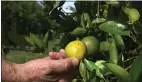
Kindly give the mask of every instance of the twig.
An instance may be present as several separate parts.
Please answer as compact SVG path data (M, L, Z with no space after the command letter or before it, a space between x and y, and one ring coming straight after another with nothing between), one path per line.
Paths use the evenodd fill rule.
M97 12L97 18L100 16L99 11L99 2L98 0Z
M109 82L104 78L102 79L106 82Z
M128 36L132 39L133 39L134 42L136 42L136 40L135 35L131 32L129 33L132 34Z
M138 23L141 28L142 28L142 25L138 19Z
M124 61L125 62L129 61L138 57L139 56L134 56L136 57L132 57Z
M127 71L130 67L131 69L132 64L130 65L125 69Z

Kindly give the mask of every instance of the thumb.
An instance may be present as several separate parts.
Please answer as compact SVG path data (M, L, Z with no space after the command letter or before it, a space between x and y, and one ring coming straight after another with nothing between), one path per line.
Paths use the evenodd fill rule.
M67 59L55 60L51 60L51 66L52 64L51 69L52 72L60 73L69 71L70 69L74 69L79 63L80 62L76 59L70 58L65 58Z

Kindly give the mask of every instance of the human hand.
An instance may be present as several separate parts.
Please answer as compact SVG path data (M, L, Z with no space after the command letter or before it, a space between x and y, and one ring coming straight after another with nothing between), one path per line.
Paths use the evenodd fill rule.
M26 79L30 82L66 82L70 80L76 73L77 69L76 67L79 63L77 59L67 58L65 58L65 53L63 49L58 52L50 52L48 57L47 57L40 59L33 60L28 62L24 64L24 70L28 70L27 75L28 75L28 79Z

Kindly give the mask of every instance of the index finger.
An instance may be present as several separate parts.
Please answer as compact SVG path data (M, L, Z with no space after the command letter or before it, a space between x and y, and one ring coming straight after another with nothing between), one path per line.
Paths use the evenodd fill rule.
M67 59L55 60L51 61L51 65L50 63L51 67L50 65L51 69L51 72L57 73L61 73L69 71L70 69L74 69L79 63L80 62L76 59L70 58L65 58Z

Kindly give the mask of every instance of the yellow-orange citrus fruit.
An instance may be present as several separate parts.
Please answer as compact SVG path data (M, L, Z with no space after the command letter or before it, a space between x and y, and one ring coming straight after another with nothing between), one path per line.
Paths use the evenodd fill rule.
M81 41L80 40L76 40L71 42L65 47L65 49L66 57L73 58L77 58L79 60L83 59L86 53L86 48L85 44Z

